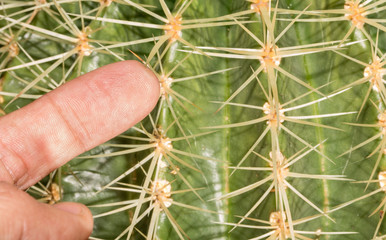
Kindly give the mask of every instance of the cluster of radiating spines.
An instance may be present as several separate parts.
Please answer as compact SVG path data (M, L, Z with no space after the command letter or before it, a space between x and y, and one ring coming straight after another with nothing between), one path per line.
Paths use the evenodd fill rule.
M100 0L100 2L101 6L106 7L110 6L110 4L115 0Z
M177 201L173 197L174 195L191 193L190 189L172 191L172 184L174 183L160 177L159 172L156 172L155 175L157 179L151 180L149 186L145 188L143 185L136 185L118 182L116 187L108 187L109 190L124 192L128 192L139 195L141 196L137 199L127 200L124 201L111 203L94 205L88 206L92 208L104 208L113 209L94 216L94 218L98 218L113 215L127 210L135 211L144 207L145 210L143 210L136 215L134 215L129 226L120 233L117 233L116 239L122 239L127 234L127 239L131 239L131 237L135 235L135 230L146 239L154 239L157 235L158 224L162 213L164 213L177 234L181 239L185 239L189 237L180 226L169 209L175 208L175 207L204 212L213 213L213 212L206 210ZM146 219L149 223L147 232L142 232L137 228L134 227ZM159 163L161 166L162 162ZM158 169L162 167L157 167Z
M48 179L49 180L45 179L44 178L45 182L43 185L42 181L38 182L36 185L32 186L28 189L27 188L27 192L36 197L37 200L44 203L53 204L58 203L62 198L63 193L63 189L61 185L55 182L55 178L56 174L62 170L58 169L53 171L53 172L49 174Z
M345 36L342 41L346 40L354 31L355 29L359 29L368 39L369 41L373 42L371 37L368 33L364 26L366 24L374 27L385 32L386 32L386 27L382 25L383 20L379 19L372 19L370 15L375 15L381 11L385 11L386 7L386 1L382 0L373 2L368 0L346 0L342 14L344 11L344 18L352 23L351 27Z
M350 88L356 86L363 86L363 84L368 84L366 94L358 113L358 118L371 95L372 91L374 95L379 96L381 102L386 103L386 93L384 76L386 72L386 53L383 53L379 48L379 30L376 36L375 45L371 47L371 59L369 63L360 60L343 53L339 51L334 51L339 54L345 58L360 65L363 72L363 77L359 79L354 80L346 85L337 90L338 91L343 89Z
M1 20L6 19L7 24L3 25L0 29L1 35L2 35L0 44L3 45L0 52L8 54L6 58L1 61L0 69L4 68L10 60L18 55L20 50L17 42L20 35L24 34L25 25L30 24L35 18L39 11L44 10L47 12L53 13L47 7L51 4L47 4L46 0L34 0L36 1L23 2L1 3L0 10L3 10L0 18ZM30 6L25 9L7 14L7 10L15 8L25 7L26 6ZM13 25L21 25L19 29L12 29Z
M176 91L172 89L172 85L200 79L215 75L224 73L228 71L232 70L232 68L214 71L206 73L202 73L197 75L180 77L176 78L172 76L179 68L192 54L188 54L168 71L165 71L160 54L161 53L157 52L157 61L152 68L159 81L160 87L160 98L158 106L157 114L155 122L159 122L160 116L162 109L166 106L169 110L175 121L177 126L185 138L187 136L183 127L180 122L180 116L178 116L175 105L183 109L189 114L191 112L187 105L187 104L192 106L200 110L202 109L195 104L186 97ZM158 71L154 70L158 68Z
M386 28L383 24L385 23L384 19L377 18L377 14L386 12L386 1L384 0L375 1L371 0L346 0L344 4L340 8L328 10L313 10L312 13L316 13L321 14L318 18L302 18L295 20L301 22L341 22L339 21L349 22L351 26L348 31L341 40L341 44L348 39L356 29L362 32L370 42L374 45L373 40L367 29L366 31L367 26L370 26L386 33ZM283 20L290 21L288 19L279 19Z
M250 5L251 10L255 11L256 13L261 14L262 11L268 11L268 10L270 6L270 0L247 0L252 3Z
M12 33L8 33L4 31L5 32L1 33L0 44L2 47L0 48L0 52L2 56L2 60L0 64L0 69L3 69L9 62L10 61L18 55L20 50L14 35ZM6 56L3 58L4 54Z
M321 214L310 216L295 220L293 220L290 224L287 219L286 213L282 211L276 211L270 213L268 220L259 219L253 218L248 218L249 224L239 224L238 227L259 230L263 229L268 231L268 232L259 236L250 239L250 240L271 239L287 239L291 238L291 232L290 228L291 224L295 228L299 225L309 222L321 217ZM306 240L317 239L324 235L335 235L356 234L356 232L327 232L323 231L320 228L309 231L299 230L293 229L293 236L297 239L302 239ZM226 225L235 226L235 224L230 223L226 223Z
M61 190L62 190L57 183L53 182L48 186L46 186L39 182L37 186L32 186L28 191L30 194L34 194L38 196L37 199L38 201L50 204L54 204L60 201L61 199L61 194L62 196Z
M8 33L5 31L1 33L0 34L0 55L1 53L0 59L1 63L0 64L0 69L2 69L15 57L19 54L19 46L18 46L12 33ZM3 92L4 77L0 77L0 93ZM0 105L4 103L4 97L0 94ZM4 115L5 114L2 108L0 108L0 115ZM2 75L1 73L0 76Z
M2 29L1 27L0 38L0 70L6 67L13 59L19 55L20 50L19 46L17 42L18 34L22 32L21 31L20 29L17 33L12 32L14 31L9 27L3 27ZM3 90L4 74L0 73L0 104L4 104L4 99L2 94ZM0 107L0 115L4 115L5 114L4 110Z

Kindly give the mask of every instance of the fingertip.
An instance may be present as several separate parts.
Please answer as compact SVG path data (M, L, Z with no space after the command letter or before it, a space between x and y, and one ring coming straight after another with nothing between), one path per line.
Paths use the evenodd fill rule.
M148 91L149 101L150 101L152 106L154 107L156 103L157 103L160 96L160 83L158 78L153 71L144 65L138 62L136 63L140 64L144 69L144 72L148 81L147 82L147 88L149 89Z
M81 204L68 202L60 203L53 205L44 204L39 202L23 191L10 184L0 182L0 239L34 239L81 240L88 239L92 232L93 226L93 219L90 210L85 206Z
M128 60L121 63L129 65L128 72L129 80L131 80L134 78L129 74L137 73L138 75L135 79L140 79L140 84L142 93L141 96L145 98L144 101L147 107L146 109L147 115L154 107L158 101L160 94L160 85L159 80L153 71L143 64L135 60Z
M91 211L84 205L79 203L69 202L63 202L53 205L53 207L60 210L71 214L76 216L79 220L80 217L80 224L82 225L83 231L85 235L90 236L92 232L93 228L93 217Z
M109 106L110 109L108 118L113 127L118 130L116 134L124 131L131 127L144 118L153 110L160 96L160 86L158 78L150 69L140 62L133 60L131 60L114 63L98 69L99 77L104 76L104 83L98 82L100 88L108 86L107 92L111 94Z

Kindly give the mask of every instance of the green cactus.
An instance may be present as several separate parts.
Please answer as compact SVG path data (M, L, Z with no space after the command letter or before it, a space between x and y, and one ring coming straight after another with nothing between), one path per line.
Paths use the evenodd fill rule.
M1 46L0 115L11 112L80 75L107 64L128 59L137 59L147 65L159 78L161 89L159 104L146 119L116 138L78 157L52 173L27 191L44 202L74 201L86 204L93 212L95 224L91 239L374 239L386 239L386 226L383 221L386 204L385 192L386 164L384 157L386 146L386 91L383 78L386 71L386 0L327 0L323 1L257 0L30 0L18 1L2 0L0 6Z

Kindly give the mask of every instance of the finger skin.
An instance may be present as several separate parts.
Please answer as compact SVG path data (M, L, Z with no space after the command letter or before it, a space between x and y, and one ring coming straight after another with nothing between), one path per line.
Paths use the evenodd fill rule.
M105 66L84 75L67 83L28 105L18 110L0 118L0 181L5 181L16 185L23 189L28 187L35 183L54 169L80 154L106 141L123 132L144 118L154 107L159 97L159 82L155 75L142 64L136 61L124 61Z
M75 203L62 203L63 206L56 207L38 202L26 193L20 190L14 186L8 183L0 182L0 210L1 214L0 221L0 235L2 240L16 240L20 239L27 240L48 240L52 239L63 240L83 240L88 239L92 231L93 223L91 212L83 205ZM80 208L81 210L76 214L61 209Z

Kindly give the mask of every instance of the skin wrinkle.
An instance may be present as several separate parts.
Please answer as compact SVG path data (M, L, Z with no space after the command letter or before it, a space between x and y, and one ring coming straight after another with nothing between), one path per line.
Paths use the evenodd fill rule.
M24 237L27 233L28 236L28 230L27 232L28 228L28 224L26 220L24 218L23 223L22 232L21 230L19 237L20 235L19 239L21 240L26 238Z
M83 112L89 110L87 109L92 109L93 103L96 99L92 96L88 96L88 98L80 100L76 99L61 97L60 102L54 99L50 96L52 104L55 105L55 109L60 109L63 120L68 118L67 122L70 122L70 119L75 119L76 121L73 127L77 129L83 141L82 140L83 151L87 151L86 150L89 146L88 142L92 141L92 136L91 132L93 132L89 128L89 123L90 119L87 118L86 120L81 116ZM88 88L88 84L85 84L85 88Z
M0 154L1 155L0 160L5 170L10 177L10 180L11 178L13 184L15 184L18 178L17 174L13 171L12 170L13 168L9 166L9 162L11 161L15 164L14 160L19 159L18 163L15 168L19 170L19 172L21 168L22 176L24 176L29 177L27 169L28 169L27 165L25 163L16 152L7 147L8 146L4 143L2 138L0 138L0 149L3 149L1 153ZM17 157L12 157L15 156Z
M9 177L5 179L7 179L11 182L13 182L15 181L15 177L10 168L5 164L4 159L4 150L3 151L2 155L0 152L0 176L4 176L4 174L5 174ZM4 145L5 144L1 143L1 137L0 139L0 148L3 149L5 149Z
M0 203L4 203L8 202L11 203L7 205L3 204L0 204L0 211L2 214L0 221L0 231L1 233L14 232L19 235L11 236L15 239L23 239L25 225L25 219L27 218L22 218L21 221L1 221L3 219L9 219L13 216L18 216L19 212L19 208L15 208L16 204L14 204L19 198L19 194L12 189L9 185L0 182ZM7 212L10 216L7 216ZM7 239L11 240L10 238ZM16 219L19 220L21 219Z
M97 85L95 81L84 81L84 89L88 89L88 92L92 92L92 95L88 95L87 99L83 99L79 102L78 99L66 98L62 101L58 102L53 100L52 102L55 102L55 104L58 108L59 104L64 109L63 112L69 111L69 114L63 114L62 117L69 116L74 116L78 123L81 127L82 132L81 137L85 139L83 143L85 151L89 146L88 142L92 140L92 136L91 132L89 128L89 119L85 119L78 114L88 109L92 109L95 102L100 102L100 98L105 99L105 95L109 95L109 91L103 91L103 93L99 95L99 91L96 91L98 87L91 87ZM99 109L93 110L98 111ZM92 121L96 119L91 119ZM93 130L95 129L90 129ZM107 108L107 104L106 105Z
M47 104L45 108L50 110L50 115L43 115L36 120L37 124L35 122L27 122L27 125L23 127L23 122L20 122L20 132L16 131L16 135L19 132L21 141L26 145L24 150L18 152L19 159L27 166L27 172L22 175L16 182L16 185L23 189L27 188L30 181L36 182L45 176L46 169L48 162L53 160L57 154L53 151L52 146L56 145L53 136L54 129L61 129L62 132L67 132L65 128L61 128L59 123L55 125L57 117L54 113L55 110L51 104ZM27 144L23 141L29 137L31 138ZM49 125L56 126L48 129L44 129ZM41 125L44 121L47 125ZM64 139L68 140L68 134ZM33 120L36 117L30 116ZM34 116L39 116L39 111L38 113ZM36 164L36 162L40 162L42 164ZM51 171L54 169L48 169Z
M59 121L60 119L59 123L63 123L64 126L67 127L69 133L71 133L71 134L74 139L80 146L82 152L86 151L87 147L86 148L87 144L82 140L84 136L79 136L80 131L81 132L86 132L89 137L90 135L84 125L79 121L79 117L77 115L72 109L71 107L68 107L65 111L71 111L72 115L69 116L74 116L77 121L75 122L80 124L78 125L76 130L75 131L73 125L77 125L79 124L73 124L75 123L69 121L65 116L64 110L56 104L54 99L50 96L52 95L47 95L47 99L51 105L54 110L58 113ZM62 124L58 124L60 128ZM80 130L79 128L80 125Z
M11 175L11 170L7 168L8 167L4 164L3 160L3 156L0 156L0 176L5 176L3 175L9 176L5 178L6 180L10 182L14 182L15 180L14 176Z

